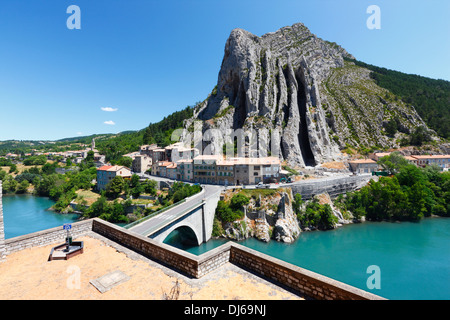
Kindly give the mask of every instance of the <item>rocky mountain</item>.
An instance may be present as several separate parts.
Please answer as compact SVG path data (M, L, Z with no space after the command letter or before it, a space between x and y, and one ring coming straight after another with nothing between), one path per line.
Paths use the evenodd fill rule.
M276 153L291 166L297 167L310 166L342 158L341 150L347 146L362 148L377 146L382 148L399 146L399 141L416 127L422 126L433 135L413 107L407 105L386 89L379 87L369 75L371 71L352 62L354 57L337 44L319 38L313 34L303 24L299 23L259 37L241 29L233 29L226 43L224 55L216 86L208 98L195 108L193 117L185 122L186 132L192 132L196 121L200 121L202 133L214 128L223 133L211 136L208 142L203 142L203 149L207 143L213 152L222 152L224 143L233 143L233 139L224 134L227 130L241 129L245 132L255 132L256 136L270 135L268 142L272 154ZM385 128L393 120L399 130L394 134L388 135ZM262 148L261 142L249 138L245 140L246 148L255 143L257 148Z

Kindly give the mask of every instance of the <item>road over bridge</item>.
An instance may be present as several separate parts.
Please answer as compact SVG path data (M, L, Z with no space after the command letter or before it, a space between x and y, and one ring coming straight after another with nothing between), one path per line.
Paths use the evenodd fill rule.
M209 240L211 237L214 215L223 187L212 185L204 185L200 193L194 195L188 198L183 202L152 217L139 223L135 223L125 227L126 228L141 235L163 242L166 237L173 231L177 229L181 230L191 238L193 242L198 245Z
M211 237L215 211L219 200L221 191L225 189L244 188L254 188L258 186L242 186L238 187L234 186L203 185L201 192L188 198L183 202L160 213L148 219L144 219L129 225L126 228L141 235L163 242L168 235L173 231L178 229L194 243L198 245L209 240ZM292 189L293 194L300 193L305 200L311 199L314 195L326 192L333 197L347 192L356 190L367 184L370 180L378 178L370 175L352 176L346 175L325 178L304 180L291 183L266 185L271 188L287 187ZM160 179L159 183L172 183L167 179Z

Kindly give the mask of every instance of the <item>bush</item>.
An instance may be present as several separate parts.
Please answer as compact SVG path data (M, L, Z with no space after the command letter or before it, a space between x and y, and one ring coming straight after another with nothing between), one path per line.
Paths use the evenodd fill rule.
M335 228L334 227L338 220L337 217L333 215L332 210L329 204L320 205L317 199L314 199L306 205L305 213L300 212L297 217L301 225L305 227L312 227L324 230Z
M217 205L216 211L216 215L218 219L224 222L231 222L242 219L244 215L242 211L238 210L234 210L230 207L229 207L225 201L219 201Z
M244 207L243 206L248 204L249 202L249 198L244 195L240 193L238 193L231 198L230 203L230 208L236 210L240 210Z

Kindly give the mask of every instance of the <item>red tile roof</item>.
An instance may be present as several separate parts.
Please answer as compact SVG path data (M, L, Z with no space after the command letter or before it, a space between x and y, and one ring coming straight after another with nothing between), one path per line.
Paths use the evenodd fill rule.
M109 166L105 165L106 166L103 166L97 169L97 170L102 171L106 171L112 168L113 168L113 166Z

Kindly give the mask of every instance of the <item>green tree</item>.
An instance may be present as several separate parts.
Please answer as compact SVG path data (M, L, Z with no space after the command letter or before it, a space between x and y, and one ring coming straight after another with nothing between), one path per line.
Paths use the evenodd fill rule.
M121 157L117 162L116 160L116 164L121 166L125 166L126 167L131 168L133 160L131 157Z
M13 173L17 172L17 168L16 164L12 163L11 162L10 167L9 173Z
M134 187L130 189L130 192L134 199L140 198L139 197L144 191L144 187L140 184L139 184Z
M3 193L13 193L16 191L18 183L11 175L6 175L4 178L2 185L3 191Z
M86 211L85 213L88 218L98 217L103 214L111 211L111 207L108 203L106 197L102 194Z
M393 137L394 137L396 132L397 132L398 128L397 127L397 121L394 119L390 119L385 126L385 129L388 136Z
M244 209L243 208L243 206L248 204L250 199L244 195L240 193L238 193L232 197L230 201L230 205L231 209L238 210Z
M216 215L219 220L223 222L231 222L242 219L243 218L243 214L244 213L239 210L233 210L226 202L222 200L218 202L216 209Z
M30 185L29 181L25 179L23 180L19 183L19 184L17 188L16 193L26 193Z
M152 195L156 195L157 191L157 183L155 180L151 180L149 179L145 181L144 180L143 184L144 192L149 194Z
M50 196L50 190L54 187L56 182L56 178L55 175L44 175L37 186L35 184L35 189L37 194L40 196Z
M328 204L324 204L319 207L319 216L318 227L325 230L334 228L335 225L338 221L337 217L333 214L331 206Z
M300 209L303 203L302 197L301 194L297 193L294 195L293 208L293 209L295 213L297 216L301 214L301 209Z
M125 189L125 181L122 176L115 176L111 181L111 182L107 184L106 189L107 196L114 199L118 197Z
M411 145L420 146L425 142L431 141L431 137L429 133L427 132L423 126L418 126L410 136L410 143Z
M384 171L388 172L390 174L394 174L400 171L401 168L409 164L409 162L398 152L394 152L389 155L381 158L380 158L377 163L382 167Z

